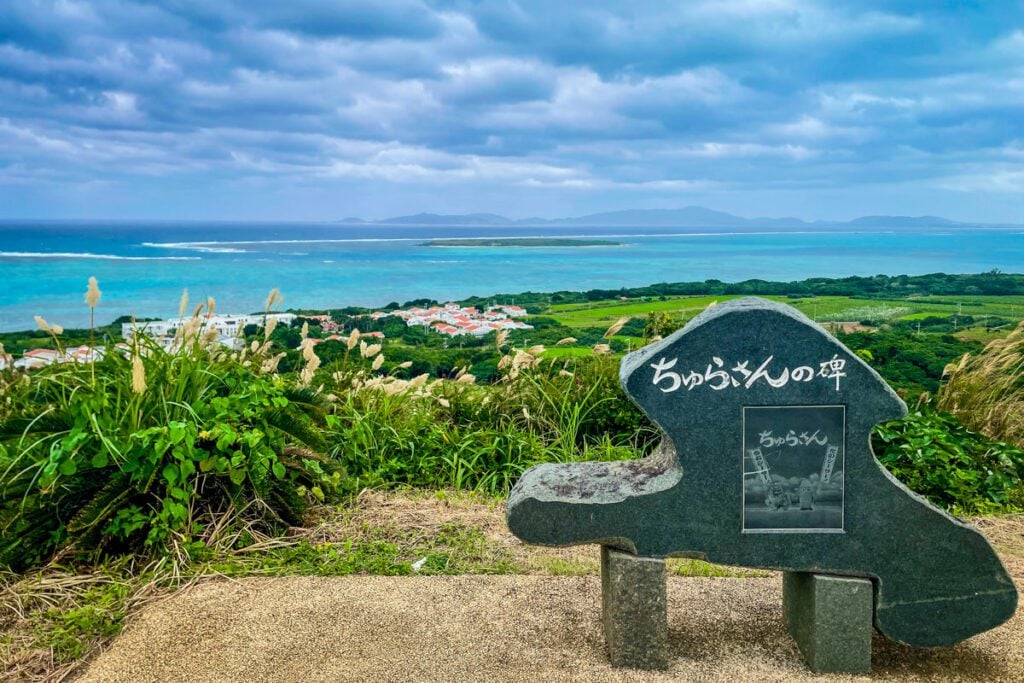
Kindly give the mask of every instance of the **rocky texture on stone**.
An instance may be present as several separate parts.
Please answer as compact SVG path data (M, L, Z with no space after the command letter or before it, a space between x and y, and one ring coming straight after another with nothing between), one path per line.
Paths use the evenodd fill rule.
M785 572L783 584L783 611L785 624L811 669L821 673L868 673L871 669L871 653L873 606L872 583L867 579L792 572Z
M669 665L666 570L664 560L640 557L603 546L601 554L602 598L602 622L610 660L613 665L641 669L666 669Z

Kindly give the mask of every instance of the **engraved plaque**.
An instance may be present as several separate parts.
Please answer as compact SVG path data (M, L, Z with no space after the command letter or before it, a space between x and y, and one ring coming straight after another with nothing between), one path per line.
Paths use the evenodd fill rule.
M743 408L743 532L748 533L836 533L844 530L844 500L845 406L763 406Z

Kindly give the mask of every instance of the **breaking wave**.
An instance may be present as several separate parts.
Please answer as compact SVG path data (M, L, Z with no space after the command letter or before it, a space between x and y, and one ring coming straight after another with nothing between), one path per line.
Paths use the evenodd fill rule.
M202 260L196 256L126 256L106 254L97 254L86 252L34 252L0 251L0 259L50 259L54 260L61 259L121 260L128 261L150 261L154 260L165 261L187 261Z

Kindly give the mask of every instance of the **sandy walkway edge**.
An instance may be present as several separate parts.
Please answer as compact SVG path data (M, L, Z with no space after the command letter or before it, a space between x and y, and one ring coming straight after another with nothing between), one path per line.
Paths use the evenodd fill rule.
M728 681L822 680L807 671L781 621L781 581L778 575L762 579L718 579L673 577L669 579L670 622L674 662L669 673L654 674L615 670L606 663L600 626L600 589L597 577L503 576L407 577L357 576L332 578L308 577L208 582L146 610L78 679L87 683L255 681ZM823 677L827 680L872 680L946 681L951 680L1024 681L1024 624L1019 613L1005 625L946 650L912 650L875 636L872 677Z

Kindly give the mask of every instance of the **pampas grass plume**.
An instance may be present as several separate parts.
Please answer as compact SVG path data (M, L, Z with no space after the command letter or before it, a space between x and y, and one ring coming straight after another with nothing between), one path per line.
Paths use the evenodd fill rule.
M91 276L88 281L88 285L85 297L85 301L90 308L95 308L100 300L102 294L100 288L99 290L97 279L93 276Z
M613 336L619 332L622 328L630 319L627 315L624 317L620 317L613 325L608 328L604 334L604 338L609 338Z
M265 311L269 312L272 307L276 304L283 302L283 297L281 296L278 288L273 288L268 295L265 306Z
M140 356L137 354L133 356L132 365L132 389L134 393L143 394L147 388L144 365Z

